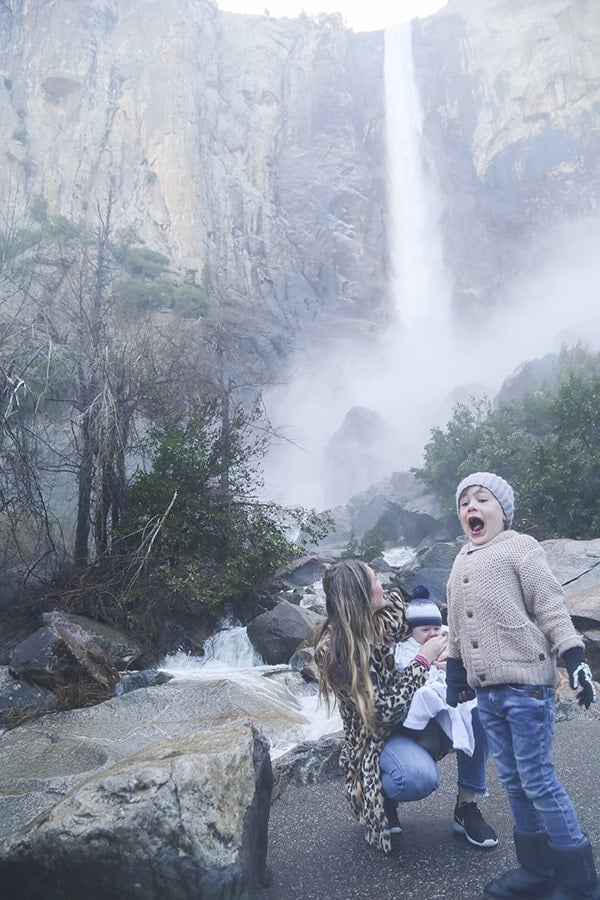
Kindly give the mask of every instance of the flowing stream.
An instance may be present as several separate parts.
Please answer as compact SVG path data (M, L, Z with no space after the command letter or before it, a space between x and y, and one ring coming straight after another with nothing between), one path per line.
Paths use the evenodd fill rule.
M323 735L342 730L341 718L336 708L329 713L316 694L310 693L295 695L284 682L272 676L292 671L288 665L273 666L265 664L261 656L256 652L247 635L246 627L225 621L222 628L205 641L203 656L198 657L182 652L172 654L165 658L159 668L177 679L185 680L198 679L209 681L225 677L247 686L268 698L273 705L285 712L291 711L298 714L299 724L291 727L288 733L271 744L271 755L273 760L302 741L316 740ZM401 566L408 562L415 552L410 547L396 547L385 551L383 557L390 566ZM306 607L314 605L325 605L322 584L318 581L305 590L300 605Z
M273 666L265 664L248 639L245 626L227 625L205 641L205 656L197 657L181 652L170 655L161 663L160 669L182 680L201 679L208 681L225 678L229 678L266 697L275 708L280 708L283 714L291 711L297 713L298 724L290 726L289 731L271 744L271 757L275 759L302 741L318 739L322 735L342 730L341 720L336 709L330 715L316 694L296 696L286 684L271 676L291 671L288 665Z

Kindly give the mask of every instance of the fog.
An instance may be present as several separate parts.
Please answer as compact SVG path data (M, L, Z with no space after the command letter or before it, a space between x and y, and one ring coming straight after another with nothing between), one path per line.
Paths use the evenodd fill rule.
M498 307L474 321L457 324L451 313L452 286L442 265L442 242L439 224L444 202L422 155L421 118L413 72L395 61L412 59L407 49L408 31L401 26L386 30L386 83L388 174L391 213L389 255L393 271L390 287L394 302L394 320L381 335L372 336L366 326L361 340L338 337L292 360L289 384L270 390L264 399L272 422L287 439L274 447L266 465L266 492L281 502L324 509L347 501L354 494L387 475L421 465L423 449L434 426L446 424L456 401L484 394L493 398L503 382L522 362L541 357L581 340L592 349L600 349L600 313L597 294L600 284L600 217L562 223L542 234L531 249L529 270L508 285ZM367 452L358 457L349 441L347 451L333 457L326 450L352 407L365 407L382 417L366 425Z

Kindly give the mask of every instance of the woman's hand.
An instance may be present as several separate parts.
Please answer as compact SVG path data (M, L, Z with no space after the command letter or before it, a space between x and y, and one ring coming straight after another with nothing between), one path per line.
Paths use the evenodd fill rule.
M427 640L425 643L420 645L419 655L425 658L430 664L438 660L440 656L444 655L447 648L448 638L446 634L441 634Z

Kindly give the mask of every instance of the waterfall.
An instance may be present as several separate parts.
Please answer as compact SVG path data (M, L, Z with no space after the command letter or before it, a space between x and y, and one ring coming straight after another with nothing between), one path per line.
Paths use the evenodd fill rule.
M334 340L318 360L300 357L300 375L284 386L273 388L265 399L272 420L292 439L281 443L270 456L267 477L268 487L275 486L278 498L291 504L329 506L323 451L351 407L361 406L379 413L395 432L394 437L379 443L377 465L364 472L364 482L353 485L355 466L344 473L344 461L340 459L340 480L358 492L387 474L422 464L422 452L433 426L446 424L453 406L452 389L473 380L471 370L466 368L465 354L455 351L451 314L452 283L444 267L441 222L443 203L433 164L428 158L423 133L423 115L413 63L411 26L407 23L385 29L384 58L387 177L389 221L387 225L390 293L394 307L393 321L386 322L368 347ZM344 503L350 498L341 493L333 502Z
M449 324L450 293L444 273L441 231L439 224L441 209L437 187L423 157L423 112L415 75L410 22L386 28L384 67L386 111L386 146L390 204L389 252L392 271L391 281L396 311L404 333L418 331L427 325L445 330Z

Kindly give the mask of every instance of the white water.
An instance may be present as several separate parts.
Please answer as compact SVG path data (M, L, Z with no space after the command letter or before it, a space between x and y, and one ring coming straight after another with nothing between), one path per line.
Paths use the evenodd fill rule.
M400 326L416 337L425 327L446 331L450 320L450 287L445 278L442 257L442 236L439 224L441 213L439 195L431 171L427 171L423 151L423 111L418 91L414 68L410 23L388 27L385 32L386 148L388 161L390 208L390 257L392 268L392 292Z
M286 732L271 741L270 756L276 758L303 740L316 740L322 735L342 730L341 720L335 709L330 716L324 705L319 702L317 695L295 696L285 684L271 676L291 670L288 665L272 666L265 664L248 639L245 627L228 625L207 640L204 647L205 653L203 657L192 656L183 652L172 654L165 658L159 668L181 680L202 680L209 681L228 677L238 684L244 685L268 699L271 706L284 714L295 713L297 724L291 725Z

